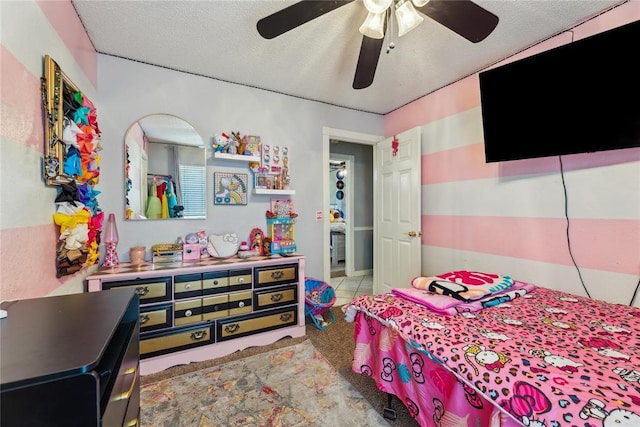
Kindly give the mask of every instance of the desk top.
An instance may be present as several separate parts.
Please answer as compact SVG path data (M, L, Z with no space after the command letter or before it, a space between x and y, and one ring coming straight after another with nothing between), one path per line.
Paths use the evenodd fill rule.
M220 259L210 257L191 262L159 263L146 262L140 265L134 265L130 263L122 263L115 267L101 267L93 274L87 277L87 280L98 279L102 280L116 277L121 278L132 276L144 276L148 277L161 275L174 274L182 274L196 272L206 271L212 267L221 268L249 268L254 266L267 265L276 265L297 262L301 259L305 259L303 255L295 254L285 256L278 255L266 256L262 256L247 258L241 258L236 256L228 258Z
M125 316L133 297L137 308L137 297L132 289L74 294L3 302L0 307L8 312L7 317L0 320L0 383L3 388L17 386L90 371L97 366L118 325Z

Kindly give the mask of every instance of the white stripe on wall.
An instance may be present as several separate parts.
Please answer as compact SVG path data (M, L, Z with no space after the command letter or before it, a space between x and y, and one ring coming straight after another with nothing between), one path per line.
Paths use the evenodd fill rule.
M421 211L423 215L456 215L560 218L564 217L564 197L560 172L531 176L514 176L497 179L493 178L422 185ZM640 204L631 201L640 201L637 191L640 180L640 169L637 163L626 163L598 168L564 171L567 190L569 218L628 219L636 219L640 217ZM630 182L630 178L635 177L636 183Z
M481 271L509 275L517 280L533 283L537 285L579 295L586 296L575 267L540 262L483 253L472 252L422 245L422 275L435 275L455 270L464 270ZM581 268L580 272L591 297L599 300L628 305L632 298L634 290L639 278L635 275L608 272ZM640 308L640 294L633 305Z
M52 213L56 211L53 202L57 194L57 188L45 186L42 178L42 154L25 145L12 143L0 135L0 142L2 146L2 155L0 159L2 170L2 175L7 181L2 183L2 229L36 226L53 223Z
M484 140L481 116L481 108L477 107L466 111L446 117L421 127L421 145L422 155L427 155L433 153L481 142Z

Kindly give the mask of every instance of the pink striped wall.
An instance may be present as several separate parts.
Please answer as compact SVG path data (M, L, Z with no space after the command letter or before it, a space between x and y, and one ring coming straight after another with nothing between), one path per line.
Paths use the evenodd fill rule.
M41 164L44 147L44 129L40 83L42 70L32 71L23 64L42 60L47 53L54 59L71 56L95 89L97 84L97 55L70 1L49 0L45 1L27 1L23 2L25 13L32 11L30 2L37 4L43 12L45 18L53 27L63 43L53 43L45 31L38 31L42 22L33 22L33 27L24 26L22 38L30 41L29 49L25 50L20 46L7 46L0 43L1 66L0 87L2 91L0 102L0 133L5 143L25 146L29 150L11 150L11 153L26 153L24 158L9 159L11 165L37 161ZM46 187L41 176L8 176L7 167L0 171L4 187L13 179L20 179L26 191L13 200L6 199L8 192L3 191L2 227L0 231L0 300L40 297L47 295L69 282L76 282L74 288L81 290L82 273L56 279L55 262L58 231L53 222L55 191ZM30 209L30 200L42 200L42 197L51 197L51 216ZM24 218L16 219L4 214L9 203L24 205ZM41 47L37 58L32 58L34 45ZM22 19L18 17L3 16L3 19ZM4 146L2 155L7 155L8 147ZM50 47L64 45L64 50ZM43 217L50 218L45 223L41 223ZM19 7L11 10L20 11Z
M96 52L89 38L70 1L54 0L37 0L37 3L68 49L95 89L97 89L97 57Z
M573 266L567 247L566 230L567 223L565 217L505 216L497 205L493 215L474 213L473 203L464 204L464 215L456 214L455 194L451 194L451 200L436 199L453 211L450 215L442 214L444 207L438 206L438 215L422 212L422 247L474 252L479 260L483 254L503 256L526 261ZM423 195L428 195L433 186L442 185L459 188L467 183L473 183L475 189L485 187L489 191L508 177L516 177L517 191L527 188L527 176L555 174L559 177L560 170L558 157L543 158L488 164L484 161L483 140L468 141L462 146L456 141L456 147L435 152L426 138L422 143L426 150L421 159ZM599 271L633 275L640 275L640 218L616 219L616 206L610 206L611 218L589 218L588 212L581 212L581 218L570 218L570 235L573 254L580 267ZM440 120L477 108L478 114L466 115L471 120L481 120L478 76L474 75L439 90L385 116L385 136L393 135L417 126L437 126ZM562 156L564 171L584 171L591 174L601 174L605 183L609 169L621 174L619 165L640 165L640 148L594 153ZM627 3L588 22L575 29L574 38L578 39L640 19L640 1ZM562 34L526 52L520 53L504 63L569 42L570 36ZM632 174L639 167L627 177L631 189L640 187L640 173ZM629 204L639 200L625 198L622 190L619 202L633 212ZM423 264L423 273L430 274L443 270L431 264L427 272ZM558 186L548 191L562 191ZM588 193L588 189L581 189L580 194ZM557 212L562 212L562 207L558 206Z
M23 144L36 151L44 152L44 131L42 113L42 104L40 76L35 76L25 68L15 56L0 44L0 54L2 58L0 65L1 72L0 79L2 91L2 98L0 102L0 128L3 136L15 143Z

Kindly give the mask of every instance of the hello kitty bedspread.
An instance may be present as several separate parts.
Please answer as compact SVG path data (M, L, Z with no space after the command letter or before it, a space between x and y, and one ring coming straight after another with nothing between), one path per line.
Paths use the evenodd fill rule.
M401 396L409 410L423 411L416 419L424 426L473 426L506 425L513 420L528 427L610 427L640 427L640 309L593 300L539 287L521 298L476 312L452 316L440 315L412 302L391 294L359 296L343 308L348 321L358 317L353 368L356 372L366 371L368 366L380 389L399 395L392 388L403 387L408 400ZM434 390L430 392L417 384L416 377L428 376ZM389 380L403 383L385 389L385 374ZM491 401L495 406L490 409L476 407ZM402 344L398 344L393 337L402 337ZM391 350L394 345L401 345L397 352ZM381 323L389 328L374 328Z

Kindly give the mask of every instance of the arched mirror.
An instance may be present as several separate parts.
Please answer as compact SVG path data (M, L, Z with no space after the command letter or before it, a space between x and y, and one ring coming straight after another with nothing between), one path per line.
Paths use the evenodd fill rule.
M188 122L175 116L166 114L155 114L141 118L130 126L125 135L125 218L131 220L160 219L201 219L206 217L206 149L202 138Z

